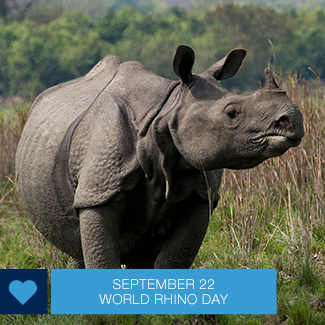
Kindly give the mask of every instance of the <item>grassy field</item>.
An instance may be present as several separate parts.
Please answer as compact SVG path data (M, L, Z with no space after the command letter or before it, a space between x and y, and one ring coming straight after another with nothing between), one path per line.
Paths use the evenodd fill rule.
M281 157L266 161L257 168L243 171L226 170L220 191L221 199L217 208L213 214L207 235L193 266L195 268L276 268L278 273L277 282L277 315L88 315L64 316L50 315L0 315L0 324L171 324L325 324L325 206L324 202L325 134L325 101L323 92L317 81L310 83L298 79L296 75L292 75L282 82L288 94L300 107L304 115L306 135L299 147L292 149ZM11 114L0 114L0 268L63 268L70 267L68 258L42 238L29 221L19 200L15 185L13 165L16 146L26 117L26 108L20 107L11 110Z

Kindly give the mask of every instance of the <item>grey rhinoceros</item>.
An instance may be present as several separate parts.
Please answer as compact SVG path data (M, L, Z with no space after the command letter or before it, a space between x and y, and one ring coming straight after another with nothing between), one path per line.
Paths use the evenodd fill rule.
M219 80L230 78L236 74L246 54L244 49L235 49L204 72L198 75L192 74L194 51L188 46L178 46L173 62L173 69L180 80L174 81L159 77L137 62L122 62L115 56L107 56L84 77L50 88L37 97L31 108L17 149L16 168L19 179L19 192L26 211L36 227L50 242L72 257L73 268L119 268L123 263L128 268L189 268L198 252L209 223L210 209L216 207L219 197L218 192L223 168L242 169L254 167L268 158L281 155L288 149L299 144L304 134L302 114L297 107L276 84L270 71L266 70L265 87L250 95L231 94L220 85Z

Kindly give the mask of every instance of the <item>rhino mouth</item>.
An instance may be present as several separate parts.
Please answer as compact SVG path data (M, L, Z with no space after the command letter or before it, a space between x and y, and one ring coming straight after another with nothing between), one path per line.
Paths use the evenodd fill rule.
M262 155L265 158L267 158L279 156L286 152L289 148L298 146L301 142L301 138L296 138L284 135L274 134L264 136L261 140L264 144L265 149L263 150Z
M270 140L278 140L280 142L284 141L285 142L294 146L296 146L300 144L301 140L301 138L297 138L290 136L278 134L271 134L269 135L263 136L267 138Z
M247 150L244 155L240 159L232 161L232 163L226 168L235 169L243 169L255 167L264 161L269 158L280 156L286 152L289 148L293 147L298 146L302 139L291 136L275 133L270 134L262 135L255 138L248 140L247 145Z

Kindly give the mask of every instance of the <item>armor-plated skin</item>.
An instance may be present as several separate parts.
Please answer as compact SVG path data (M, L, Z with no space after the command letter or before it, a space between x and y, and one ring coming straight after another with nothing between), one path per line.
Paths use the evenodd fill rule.
M39 95L32 106L18 146L16 164L20 195L29 217L42 234L61 250L72 257L74 267L99 268L119 268L123 263L128 268L190 268L207 230L211 209L216 207L219 197L218 192L223 168L241 169L254 167L266 159L283 154L289 148L298 145L304 134L302 116L298 108L276 84L270 71L266 69L266 86L252 95L244 96L230 93L221 87L219 80L231 78L236 74L246 54L246 50L238 49L232 51L202 74L193 75L194 51L186 46L178 46L172 66L180 81L172 81L159 77L137 62L121 63L116 56L107 56L84 77L51 88Z

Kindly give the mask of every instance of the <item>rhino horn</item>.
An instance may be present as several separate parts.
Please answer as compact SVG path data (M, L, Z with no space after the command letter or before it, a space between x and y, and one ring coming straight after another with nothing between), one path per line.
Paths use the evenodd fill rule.
M264 90L275 91L281 91L280 87L278 86L272 73L270 69L268 68L266 68L264 72L265 72L265 83Z

